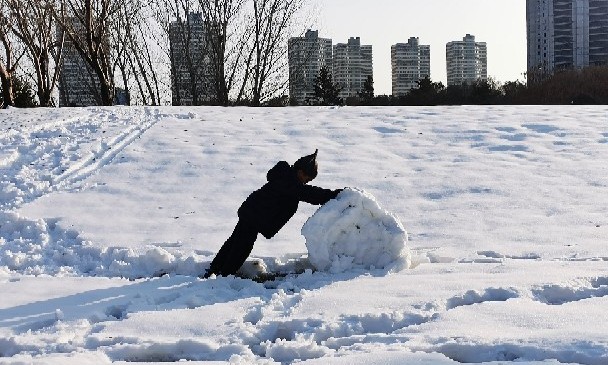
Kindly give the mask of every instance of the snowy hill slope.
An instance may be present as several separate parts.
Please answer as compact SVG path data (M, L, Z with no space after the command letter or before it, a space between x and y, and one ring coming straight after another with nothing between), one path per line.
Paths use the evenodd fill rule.
M402 108L152 108L12 109L0 111L0 293L0 363L93 364L126 361L212 361L240 363L401 363L412 361L440 364L493 362L605 364L608 360L607 303L608 297L608 109L601 107L462 107ZM307 272L264 285L240 278L197 279L236 223L236 210L245 197L264 183L266 171L282 158L290 162L318 147L320 172L313 184L329 188L356 187L370 192L384 208L394 213L408 230L413 266L398 272L356 269L339 273ZM272 241L259 237L252 255L275 269L296 264L307 251L299 229L318 207L302 204L298 213ZM170 274L161 278L150 278L159 271Z

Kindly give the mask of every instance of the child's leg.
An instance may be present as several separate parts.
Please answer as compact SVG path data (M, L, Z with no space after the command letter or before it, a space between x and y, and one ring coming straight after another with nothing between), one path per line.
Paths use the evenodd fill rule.
M235 274L245 261L251 252L258 233L255 228L239 220L231 236L226 241L213 260L207 275L213 274L226 276Z

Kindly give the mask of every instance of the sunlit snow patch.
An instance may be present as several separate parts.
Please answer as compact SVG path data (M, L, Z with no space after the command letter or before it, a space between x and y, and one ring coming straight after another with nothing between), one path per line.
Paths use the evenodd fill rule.
M406 247L407 233L401 223L394 215L380 207L375 198L370 194L362 190L354 188L346 188L337 197L319 208L313 216L309 218L302 228L302 233L306 239L309 259L313 266L319 270L328 270L332 272L341 272L356 268L398 270L409 267L410 259L409 252Z

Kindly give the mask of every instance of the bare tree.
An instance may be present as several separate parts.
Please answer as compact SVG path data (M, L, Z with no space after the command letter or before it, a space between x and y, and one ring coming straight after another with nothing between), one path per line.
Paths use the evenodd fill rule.
M101 105L113 105L115 93L113 66L111 59L109 40L109 33L113 19L118 15L121 8L130 1L124 0L59 0L61 4L60 8L54 12L54 17L61 27L71 45L75 48L82 59L86 62L99 82Z
M253 0L253 21L254 31L252 52L254 57L250 72L251 78L251 99L252 105L256 106L270 96L281 90L285 90L288 83L286 71L287 65L287 42L292 30L292 25L296 17L304 6L306 0Z
M231 90L237 81L239 74L242 70L241 65L245 53L248 36L251 32L244 22L239 21L245 0L198 0L205 22L205 27L207 42L212 69L214 87L215 87L216 102L221 105L226 105L230 104L229 95ZM242 95L238 94L237 101Z
M142 98L142 102L146 105L161 105L161 100L158 73L152 61L152 54L150 48L150 44L144 39L145 29L143 22L138 22L133 30L129 26L129 32L127 38L129 42L131 54L128 58L130 67L133 71L135 81L138 86L139 94Z
M299 16L307 0L198 0L208 25L209 37L212 46L211 54L215 67L218 100L225 106L228 102L228 97L231 92L236 104L247 98L251 105L259 105L268 98L287 89L288 82L287 61L287 41Z
M14 92L14 78L20 59L24 54L15 55L15 46L11 39L11 31L13 18L9 17L10 12L8 8L5 0L0 0L0 43L5 52L2 56L0 53L0 80L2 91L2 108L15 105Z
M2 92L2 108L14 105L13 83L13 79L12 75L15 69L13 62L13 52L12 45L8 37L9 31L6 17L4 16L4 12L0 12L0 41L4 49L4 57L0 59L0 77Z
M287 41L297 23L303 20L298 18L306 4L306 0L197 0L197 8L188 0L156 0L165 7L159 14L170 17L164 22L169 25L171 19L178 23L185 23L180 19L194 8L202 13L205 25L207 51L204 58L208 58L212 71L209 76L214 86L215 102L221 105L237 104L246 101L253 105L259 105L269 98L287 90L288 80L287 61ZM203 62L199 57L192 60L193 65ZM172 68L177 67L170 56ZM189 30L184 29L183 33L187 35Z
M121 76L127 105L130 105L131 101L131 94L129 86L129 80L131 77L131 69L129 64L129 60L131 55L129 51L131 32L130 26L133 15L129 8L122 7L117 11L118 15L112 25L112 29L108 32L112 39L113 52L114 56L114 68L118 68Z
M52 106L52 93L57 83L59 72L58 64L62 53L63 43L63 38L56 39L52 11L53 1L27 0L4 0L14 21L11 29L25 48L33 68L37 87L37 94L40 106Z
M165 77L160 77L160 82L162 90L164 91L163 100L168 100L173 104L181 104L181 99L179 94L175 95L173 91L176 81L176 66L171 57L170 31L171 23L183 18L186 13L194 10L191 4L197 0L151 0L150 2L153 20L156 22L156 31L150 31L146 34L148 39L159 52L158 58L161 58L163 64L168 65L169 71Z
M156 18L162 29L164 37L158 40L159 45L164 51L170 65L172 100L172 105L199 105L210 102L212 98L210 80L211 69L210 64L209 47L206 46L207 39L205 37L206 33L204 29L205 25L202 14L196 0L156 0L155 5Z
M132 96L136 97L137 101L145 105L160 105L160 91L157 73L152 61L152 55L149 43L146 36L152 32L151 25L147 20L151 10L145 2L133 3L125 2L118 12L112 25L111 37L112 53L115 67L118 68L128 103L132 102Z

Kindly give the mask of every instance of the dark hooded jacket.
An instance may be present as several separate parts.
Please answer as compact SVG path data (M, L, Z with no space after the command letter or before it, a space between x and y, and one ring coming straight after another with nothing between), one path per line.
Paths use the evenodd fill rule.
M300 201L318 205L324 204L331 199L337 196L340 190L331 190L304 184L298 180L296 170L285 161L280 161L267 172L267 183L249 195L238 210L239 218L245 221L254 227L266 238L271 238L281 229L296 212Z

